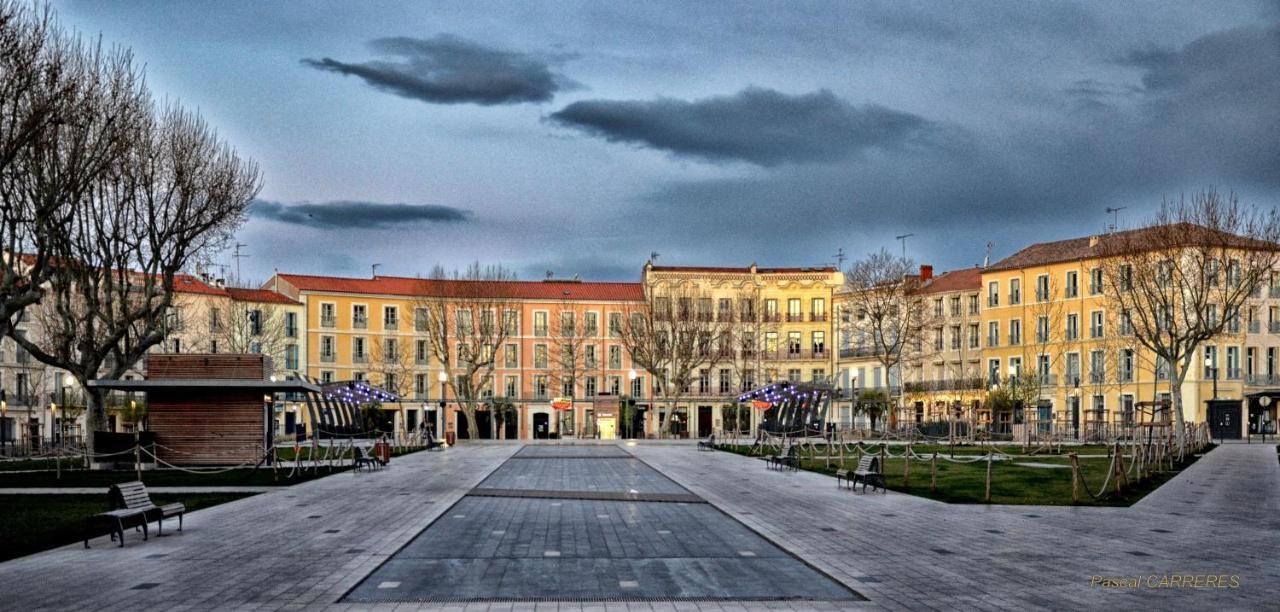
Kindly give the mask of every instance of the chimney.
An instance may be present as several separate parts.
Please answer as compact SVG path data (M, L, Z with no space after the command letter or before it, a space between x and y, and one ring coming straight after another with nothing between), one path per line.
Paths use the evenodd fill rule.
M1100 241L1100 236L1091 236L1089 240L1089 248L1095 248Z
M225 288L225 279L221 278L217 278L214 282L215 287L221 289Z
M921 282L926 282L930 280L933 276L933 265L921 265L919 269L919 277Z

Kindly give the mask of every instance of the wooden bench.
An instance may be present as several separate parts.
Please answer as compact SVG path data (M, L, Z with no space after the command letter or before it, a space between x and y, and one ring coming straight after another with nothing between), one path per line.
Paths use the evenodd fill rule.
M179 517L179 531L183 531L184 504L175 503L158 506L153 503L143 483L138 481L115 484L108 490L112 510L90 517L91 525L109 524L113 542L118 536L120 548L124 546L124 530L127 522L134 522L135 529L141 527L145 540L149 539L149 520L156 520L158 527L158 534L163 535L163 519L175 516ZM93 533L92 526L84 541L84 547L89 548L89 534Z
M431 451L440 451L444 450L443 444L439 441L435 439L431 431L427 429L426 436L426 450Z
M837 489L842 488L842 482L844 486L848 486L851 491L853 488L853 476L849 469L839 469L836 471Z
M783 455L771 455L766 458L767 462L767 467L780 469L787 468L798 470L799 460L796 446L792 445L788 449L787 453Z
M356 451L353 466L357 472L362 467L367 467L369 471L382 468L382 464L379 459L370 454L370 447L364 446L356 446Z
M859 461L857 468L852 472L853 480L850 485L850 489L859 482L863 483L862 490L864 494L867 484L873 485L873 491L878 488L885 493L885 479L880 467L878 458L871 455L864 455Z
M713 433L705 440L699 440L697 444L697 450L701 451L705 450L707 451L711 451L715 450L715 437Z

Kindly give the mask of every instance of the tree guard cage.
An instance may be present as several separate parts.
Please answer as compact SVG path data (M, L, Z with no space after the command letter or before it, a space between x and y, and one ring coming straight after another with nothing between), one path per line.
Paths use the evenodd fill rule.
M825 435L825 426L834 388L830 384L810 383L793 383L786 381L779 381L739 395L738 402L750 402L757 407L766 405L758 428L769 434L796 437Z

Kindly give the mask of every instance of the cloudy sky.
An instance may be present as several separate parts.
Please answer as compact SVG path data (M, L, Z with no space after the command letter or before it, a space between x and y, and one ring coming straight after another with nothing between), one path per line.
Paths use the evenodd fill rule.
M856 257L881 248L900 249L894 236L908 233L908 255L943 269L978 264L990 242L994 261L1031 242L1097 233L1113 218L1104 209L1123 206L1120 225L1137 224L1165 199L1213 185L1267 209L1280 203L1280 1L1038 3L778 2L485 3L222 2L210 3L54 1L67 25L135 50L155 91L201 111L236 147L262 164L265 185L242 231L244 277L264 279L273 271L354 275L425 273L436 263L458 268L473 260L510 265L523 278L578 275L594 279L634 279L651 251L665 264L805 266L832 263L839 248Z

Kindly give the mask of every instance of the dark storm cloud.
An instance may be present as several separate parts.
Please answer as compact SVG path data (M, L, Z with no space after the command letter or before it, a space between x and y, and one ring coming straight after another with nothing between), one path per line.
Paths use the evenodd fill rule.
M381 203L346 201L339 201L320 203L304 203L288 205L264 200L255 200L250 208L250 217L323 229L381 229L422 222L461 222L471 220L471 211L441 205L413 205L398 203Z
M563 59L495 49L451 35L441 34L429 39L393 37L374 40L369 45L375 52L393 59L376 60L360 63L348 63L329 58L301 60L303 64L321 70L359 77L375 88L403 97L439 104L472 103L482 105L494 105L550 101L556 92L573 83L552 69L552 63Z
M741 160L764 166L792 163L839 160L867 148L896 148L932 124L919 116L875 105L853 106L827 90L793 96L770 89L750 87L732 96L720 96L691 101L667 98L644 101L586 100L576 102L551 115L551 121L617 142L633 143L676 154L714 161Z

